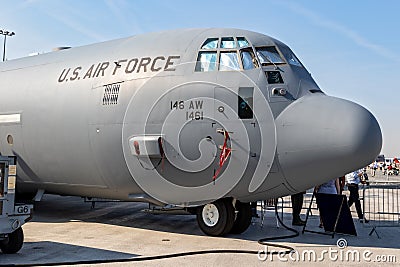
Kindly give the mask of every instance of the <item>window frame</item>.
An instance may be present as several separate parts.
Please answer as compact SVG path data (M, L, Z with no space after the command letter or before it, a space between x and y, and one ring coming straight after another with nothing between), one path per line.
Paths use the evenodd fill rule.
M238 49L238 45L236 37L230 36L223 36L225 37L220 37L220 44L219 49L236 49L236 50ZM234 41L225 41L228 42L233 42L234 46L232 47L222 47L222 42L224 42L223 39L231 39Z
M259 61L258 60L257 56L251 46L247 46L247 47L242 48L237 52L239 52L242 66L242 70L244 71L256 69L260 68L261 65ZM247 52L251 53L253 57L255 60L255 62L252 61L253 68L249 69L245 69L244 65L243 54L242 52ZM254 63L256 63L257 66L256 67Z
M202 50L215 50L219 48L220 44L220 39L222 38L218 37L209 37L211 38L207 38L202 44L199 50L199 51ZM204 46L207 42L208 43L209 40L216 40L217 42L217 44L215 48L204 48Z
M274 45L269 45L271 46L264 46L254 47L257 59L258 59L259 63L262 67L264 66L268 66L281 65L288 64L288 63L282 52L280 50L278 46ZM272 59L270 63L261 63L258 57L257 53L259 49L268 48L270 47L274 47L277 52L280 58L283 62L279 62L277 63L272 61Z
M218 71L238 71L243 70L242 61L241 63L240 55L238 55L238 50L236 49L224 49L221 51L219 51L219 57L217 62L218 66ZM221 54L225 54L223 53L235 53L236 55L238 65L238 69L234 69L230 68L223 70L220 69L221 65ZM226 67L224 64L223 66L226 68Z
M237 113L239 119L244 120L250 120L254 119L254 87L239 87L237 95L238 100ZM251 93L249 97L245 97L245 92L246 94L249 90ZM246 109L240 107L241 103L245 103L245 107Z
M195 72L211 72L218 71L218 52L214 50L208 49L204 49L206 50L201 50L197 53L197 57L195 67ZM199 60L201 54L215 54L215 58L214 69L212 70L206 70L208 71L201 70L202 63L203 62ZM207 61L208 65L212 64L211 63L211 61Z
M250 42L247 37L243 36L221 36L217 37L208 37L202 42L200 47L197 52L195 61L196 61L194 72L205 72L222 71L226 72L227 71L245 71L257 69L262 68L262 65L259 60L257 54L256 48ZM216 52L216 66L215 70L209 71L201 71L201 61L198 61L199 57L201 53L208 53ZM232 52L236 53L236 56L238 64L238 69L229 69L231 68L221 70L220 67L221 53ZM252 53L254 57L257 64L253 64L254 68L250 69L245 69L243 63L242 55L242 51L248 51ZM236 48L221 48L223 38L233 38L234 43ZM208 40L214 40L217 39L217 48L202 48ZM248 46L239 46L238 38L246 41Z
M240 49L238 50L242 49L252 47L250 43L246 37L242 36L237 36L235 37L237 44L237 49ZM247 46L240 46L239 44L239 40L237 39L242 38L247 42Z

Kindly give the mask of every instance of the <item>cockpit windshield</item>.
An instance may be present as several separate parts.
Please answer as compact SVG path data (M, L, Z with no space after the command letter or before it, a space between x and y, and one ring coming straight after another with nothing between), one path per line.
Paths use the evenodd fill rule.
M293 54L295 53L290 52L288 53L283 53L286 55L284 55L287 60L289 64L294 65L300 67L302 67L302 65L295 55Z
M262 65L268 65L273 64L271 65L280 64L284 64L285 62L280 55L274 46L269 46L271 47L261 47L256 49L257 56L259 60Z
M250 46L247 40L245 39L247 38L241 37L237 37L237 41L239 46L239 48L241 48L245 47Z
M217 37L209 38L202 44L198 53L195 69L196 72L223 71L232 71L249 70L259 68L259 63L258 63L252 47L249 41L244 37L234 37L230 36L218 38Z
M222 38L221 39L221 48L227 48L231 49L232 48L236 48L236 43L233 37L224 37Z
M216 49L218 46L218 38L211 38L207 39L205 43L202 45L201 49Z

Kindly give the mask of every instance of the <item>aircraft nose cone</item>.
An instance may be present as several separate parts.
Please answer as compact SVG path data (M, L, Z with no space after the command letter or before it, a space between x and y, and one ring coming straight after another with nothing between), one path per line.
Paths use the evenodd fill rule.
M277 135L277 146L278 158L287 182L290 186L299 191L307 189L367 165L373 161L380 152L382 144L382 135L378 122L370 112L361 106L349 101L323 95L314 95L301 98L286 108L276 119Z

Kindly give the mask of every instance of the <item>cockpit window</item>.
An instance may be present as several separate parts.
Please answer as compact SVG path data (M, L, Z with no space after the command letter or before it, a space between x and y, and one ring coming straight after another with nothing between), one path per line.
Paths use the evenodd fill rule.
M254 69L254 68L258 68L258 63L256 59L252 50L253 49L244 49L240 51L244 71L245 70Z
M218 46L218 38L210 38L206 40L202 46L201 49L216 49Z
M228 49L236 48L236 43L233 37L223 37L221 40L221 48L230 48Z
M249 44L247 40L245 39L247 38L241 37L237 37L237 40L239 48L241 48L249 46Z
M250 42L244 37L232 37L227 36L223 37L219 37L207 38L200 48L197 55L197 61L195 67L195 72L206 72L218 70L223 71L249 70L261 67L255 54L254 49Z
M289 64L297 66L302 67L302 65L295 55L294 54L290 52L287 56L286 54L285 56Z
M285 63L284 61L278 52L275 47L271 46L272 47L265 47L257 48L257 56L259 60L262 65L276 64L280 64Z
M240 68L240 66L237 53L236 51L231 51L227 52L221 52L220 55L220 59L219 70L222 71L226 71L239 70Z
M217 52L206 52L200 51L202 52L199 52L197 60L196 67L195 71L202 71L200 72L212 71L216 70L217 54Z

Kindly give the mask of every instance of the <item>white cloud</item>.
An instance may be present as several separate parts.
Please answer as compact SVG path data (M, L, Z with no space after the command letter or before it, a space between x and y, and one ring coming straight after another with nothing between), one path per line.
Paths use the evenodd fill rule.
M19 5L19 8L22 9L36 8L55 21L57 21L63 24L69 28L89 38L94 39L94 41L104 41L104 37L96 32L91 30L90 27L84 26L89 24L84 22L87 22L87 11L76 7L67 2L58 1L40 0L27 0Z
M365 48L381 56L395 61L400 63L400 56L396 54L382 46L373 43L368 40L356 32L341 24L323 17L308 9L307 9L296 3L288 1L280 1L274 3L285 7L294 13L296 13L306 18L317 26L325 28L340 34L346 37L351 40L356 44L361 47Z
M130 32L132 28L135 33L142 33L143 31L138 22L138 17L135 11L132 6L130 6L128 2L124 0L118 0L120 1L112 0L104 0L105 3L110 10L113 15L113 18L117 20L120 26L121 27L128 30ZM130 1L131 5L135 3L136 2Z
M105 39L103 36L94 31L92 31L88 28L84 26L79 22L80 20L75 17L71 17L70 15L57 13L50 12L46 12L47 15L55 20L60 22L71 29L80 33L87 37L94 39L96 41L104 41Z

